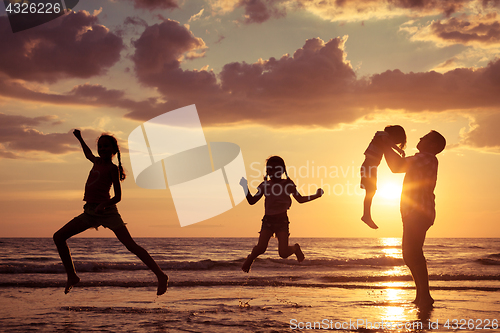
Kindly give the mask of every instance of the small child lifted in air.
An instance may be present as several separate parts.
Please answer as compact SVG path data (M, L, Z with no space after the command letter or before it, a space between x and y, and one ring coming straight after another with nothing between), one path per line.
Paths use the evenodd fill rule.
M288 177L284 160L278 156L273 156L267 159L266 168L266 175L263 182L258 186L258 191L254 197L248 190L248 185L246 179L242 178L240 184L247 193L246 198L249 204L253 205L265 195L265 214L262 220L262 224L258 243L242 265L242 270L248 273L253 262L259 255L265 253L270 239L274 233L278 240L278 249L280 257L287 258L294 253L301 263L305 258L298 243L289 247L289 223L287 211L290 207L292 202L290 196L291 195L300 203L304 203L315 199L321 197L324 193L322 189L318 189L315 195L304 197L298 192L293 181ZM284 173L287 177L285 180L281 178Z
M377 189L377 169L381 161L384 152L384 148L388 146L394 149L404 157L405 155L404 150L406 143L406 134L404 128L398 125L393 125L384 127L384 131L377 131L365 152L365 159L361 167L361 182L360 187L366 190L364 202L362 221L372 228L377 229L378 227L371 218L371 207L372 201Z

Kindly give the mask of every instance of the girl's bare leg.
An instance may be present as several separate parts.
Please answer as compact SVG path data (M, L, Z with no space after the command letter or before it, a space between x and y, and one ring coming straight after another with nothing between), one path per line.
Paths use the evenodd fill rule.
M305 258L304 254L302 252L299 244L295 244L294 246L290 246L288 245L289 239L289 235L287 231L279 231L281 232L277 232L278 244L278 249L280 257L284 258L288 258L290 255L295 254L297 257L298 262L302 262Z
M72 289L72 287L80 281L80 279L77 275L75 270L74 265L69 248L67 245L67 239L88 229L90 227L87 226L78 219L74 218L60 229L53 235L53 239L58 251L64 267L67 274L67 283L65 287L65 295Z
M250 253L245 261L242 266L242 270L247 273L248 273L253 262L257 257L265 252L267 248L269 241L273 234L273 232L269 230L262 230L259 237L258 244L253 248L251 253Z
M125 245L127 249L141 259L142 262L156 275L158 280L157 295L161 295L165 293L167 289L168 283L168 277L161 269L158 265L146 250L137 244L132 238L126 226L124 226L113 231L120 242Z

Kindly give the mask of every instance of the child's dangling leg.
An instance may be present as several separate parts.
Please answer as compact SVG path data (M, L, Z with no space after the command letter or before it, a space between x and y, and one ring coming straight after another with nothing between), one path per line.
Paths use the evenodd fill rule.
M372 229L377 229L378 227L372 219L371 214L371 210L372 200L376 192L377 174L377 166L373 165L373 161L371 161L367 158L361 167L360 173L361 175L361 182L360 187L366 191L363 207L363 215L360 219L364 222Z
M273 232L269 230L261 230L259 238L258 243L252 250L252 252L248 255L241 268L244 272L248 273L253 262L258 256L264 253L267 249L267 248L269 241L273 234Z
M374 196L376 191L366 190L366 193L363 206L363 215L361 218L362 221L366 223L369 227L373 229L377 229L378 227L374 222L372 219L371 214L371 208L372 200Z

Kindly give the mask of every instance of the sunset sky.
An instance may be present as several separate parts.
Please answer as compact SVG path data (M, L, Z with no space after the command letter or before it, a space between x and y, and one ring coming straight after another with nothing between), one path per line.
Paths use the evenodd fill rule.
M281 155L302 195L313 194L319 186L326 190L323 198L304 204L293 203L289 212L291 237L398 237L402 231L398 197L404 175L391 173L384 160L379 168L378 191L373 203L373 218L380 228L374 231L361 222L363 193L359 188L359 169L364 157L363 153L375 133L391 123L403 126L408 134L407 156L415 154L419 138L434 129L445 135L449 145L440 155L436 196L437 217L428 237L500 237L500 22L500 0L345 0L341 1L299 0L83 0L69 14L40 26L13 34L2 3L0 9L0 237L47 237L82 211L83 188L92 164L86 160L72 132L75 127L81 129L85 140L97 155L95 141L102 131L113 133L119 140L128 177L122 184L123 196L118 208L133 237L257 237L264 211L263 200L252 207L245 201L224 214L181 229L169 190L144 190L135 184L126 142L131 130L155 116L195 103L207 141L230 141L241 146L251 193L261 181L266 157ZM87 237L113 237L112 231L102 228L81 234Z

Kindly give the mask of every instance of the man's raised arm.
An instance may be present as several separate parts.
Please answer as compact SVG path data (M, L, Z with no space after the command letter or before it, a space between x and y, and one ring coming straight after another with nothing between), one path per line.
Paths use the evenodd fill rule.
M387 163L389 167L393 173L402 173L406 172L406 158L403 157L396 153L392 148L388 147L384 150L384 155Z

